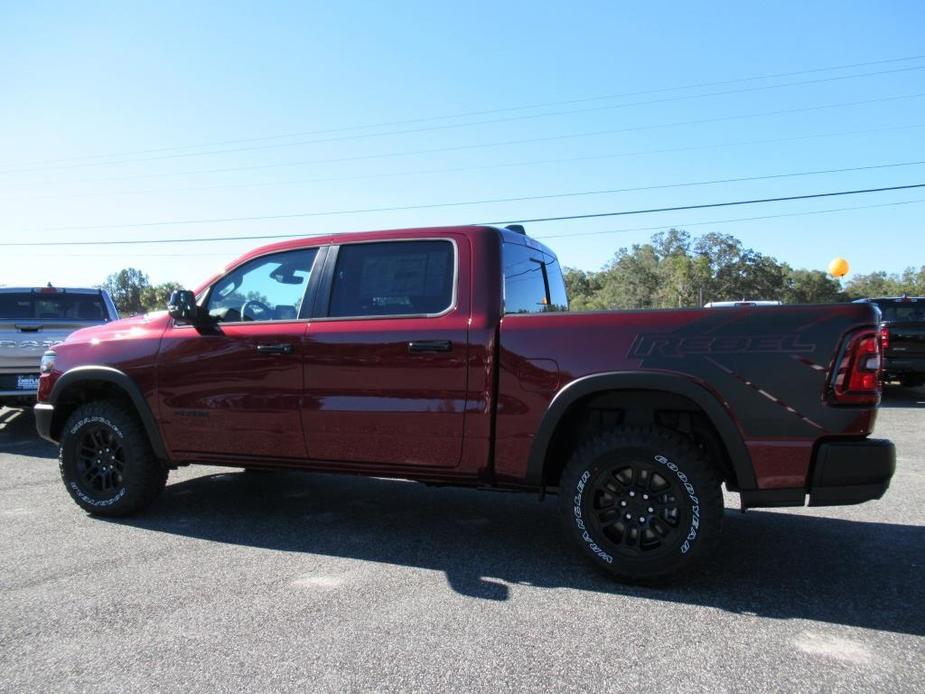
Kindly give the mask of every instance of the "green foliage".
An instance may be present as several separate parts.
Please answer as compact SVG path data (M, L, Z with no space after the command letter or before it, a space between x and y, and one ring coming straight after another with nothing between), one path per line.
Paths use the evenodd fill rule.
M173 282L167 282L157 285L152 285L145 288L142 293L142 304L146 312L162 310L166 309L168 301L172 292L183 288L179 283Z
M843 301L847 298L841 288L839 281L819 270L795 269L783 264L785 285L780 299L785 303L789 304L834 303Z
M852 299L857 298L883 296L898 296L905 292L911 296L925 296L925 266L920 266L917 271L914 267L908 267L900 274L889 274L883 271L853 277L846 285L846 294Z
M132 315L166 308L167 300L173 290L181 288L180 284L173 282L169 282L157 285L151 285L148 276L143 272L135 268L126 268L108 276L101 287L109 292L121 315Z
M740 240L730 235L709 233L694 240L687 231L672 229L653 236L649 243L619 249L600 272L567 269L565 276L573 310L660 308L700 306L709 301L752 300L780 300L786 303L827 303L845 301L848 297L838 281L817 270L794 269L774 258L745 247Z

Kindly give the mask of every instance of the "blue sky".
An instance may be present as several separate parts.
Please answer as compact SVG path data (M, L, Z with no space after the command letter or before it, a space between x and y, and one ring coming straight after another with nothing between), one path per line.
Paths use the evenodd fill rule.
M154 222L260 217L569 193L925 161L925 58L706 87L673 88L922 55L925 6L918 2L638 3L597 2L79 3L0 1L0 152L0 242L110 240L328 232L478 222L693 204L925 182L925 165L527 201L259 220L140 226ZM924 189L829 199L528 225L530 233L552 245L566 265L596 270L622 245L644 242L658 227L731 233L758 250L798 266L824 269L833 255L845 256L857 273L925 264L922 215L925 198ZM92 247L0 247L0 284L94 284L125 265L141 268L155 281L177 280L190 286L260 241ZM800 213L863 205L869 208L807 216ZM783 214L794 216L726 223L722 220ZM423 120L499 109L497 113Z

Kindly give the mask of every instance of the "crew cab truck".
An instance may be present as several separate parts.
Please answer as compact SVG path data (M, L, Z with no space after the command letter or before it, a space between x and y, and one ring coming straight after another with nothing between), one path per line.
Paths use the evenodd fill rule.
M570 313L561 269L554 253L516 228L468 226L355 233L279 243L250 252L194 291L177 291L167 311L79 331L44 356L35 416L39 433L60 446L60 470L66 488L77 504L94 515L117 516L137 512L156 500L172 468L193 463L263 469L294 469L396 477L434 483L558 494L564 525L582 554L620 580L657 583L690 571L717 545L724 508L721 485L740 494L743 507L840 504L880 498L896 466L894 448L889 441L871 439L880 392L876 309L866 304L584 313Z

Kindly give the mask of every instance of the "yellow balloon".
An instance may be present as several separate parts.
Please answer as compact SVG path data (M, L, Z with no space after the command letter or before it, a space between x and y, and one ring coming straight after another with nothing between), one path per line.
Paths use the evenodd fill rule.
M841 277L847 274L849 270L849 265L847 260L840 257L832 259L828 266L829 273L835 277Z

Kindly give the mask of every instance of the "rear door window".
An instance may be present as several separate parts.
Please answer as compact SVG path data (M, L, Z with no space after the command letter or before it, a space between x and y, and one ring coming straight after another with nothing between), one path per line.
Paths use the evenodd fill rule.
M328 316L333 317L425 316L441 314L453 306L455 282L455 251L452 242L445 240L415 240L353 244L340 247L334 272Z

